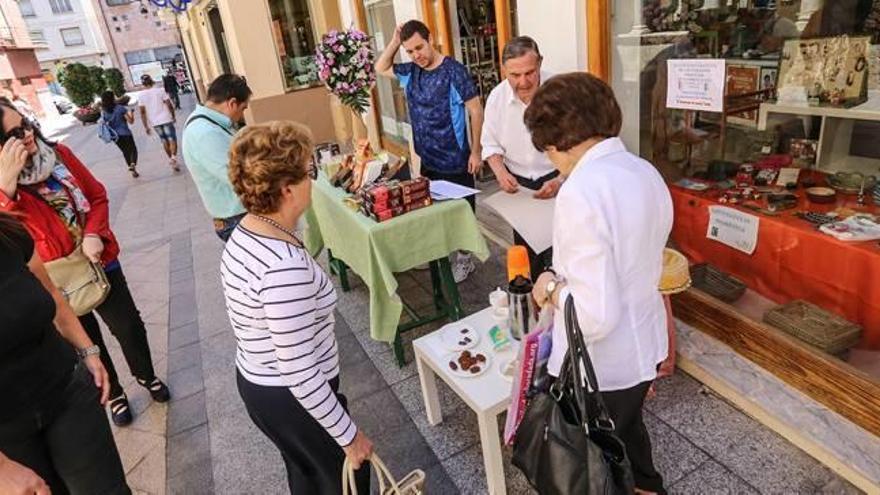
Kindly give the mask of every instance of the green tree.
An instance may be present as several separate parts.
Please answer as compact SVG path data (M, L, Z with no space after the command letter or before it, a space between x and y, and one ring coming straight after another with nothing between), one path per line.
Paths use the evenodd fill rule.
M76 105L82 107L92 104L97 91L89 67L79 63L73 63L66 66L61 72L59 76L59 81L65 89L72 102Z
M125 95L124 78L123 73L117 68L104 69L103 77L106 87L110 89L118 97Z
M88 66L91 87L94 95L100 95L109 88L104 79L104 68L97 66Z

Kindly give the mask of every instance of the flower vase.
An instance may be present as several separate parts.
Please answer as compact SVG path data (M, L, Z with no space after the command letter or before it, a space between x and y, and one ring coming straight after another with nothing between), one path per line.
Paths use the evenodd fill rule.
M362 114L353 109L350 109L351 117L351 127L352 131L351 133L352 149L356 149L359 140L369 138L368 130L365 121L366 113Z

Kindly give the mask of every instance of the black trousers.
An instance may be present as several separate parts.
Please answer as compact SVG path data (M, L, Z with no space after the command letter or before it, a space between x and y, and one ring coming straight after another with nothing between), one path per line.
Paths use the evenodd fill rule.
M31 469L49 485L53 495L131 494L130 490L126 483L124 470L112 434L106 414L99 403L99 393L86 366L78 365L67 385L53 407L32 411L10 422L0 423L0 451L13 460Z
M514 244L526 247L528 254L530 265L532 281L536 281L539 275L548 269L552 267L552 247L540 253L536 253L515 229L513 233L514 239ZM554 179L560 174L557 170L536 179L531 179L511 173L517 181L520 186L537 191L548 181ZM547 220L552 222L552 218Z
M665 494L662 477L655 468L653 462L651 442L646 428L644 424L642 411L645 398L652 381L647 381L625 390L602 392L602 396L610 415L616 426L616 433L625 445L627 453L633 470L636 487L642 490Z
M344 452L330 435L301 405L288 388L262 386L251 383L237 372L238 390L250 417L256 425L280 450L286 467L290 492L294 494L317 494L326 495L343 493L341 481ZM365 462L356 473L356 481L359 494L369 494L370 466ZM330 385L345 410L348 411L346 397L338 393L339 379L330 380Z
M464 186L466 187L475 188L475 176L467 172L461 173L455 173L451 174L439 172L422 167L421 174L431 180L443 180ZM466 198L473 211L475 211L476 203L476 197L472 195Z
M101 350L101 359L108 373L111 387L110 397L115 398L123 393L116 370L103 339L95 313L99 315L119 343L130 370L136 378L150 382L155 376L145 325L132 297L121 267L106 273L111 287L108 297L96 310L80 317L80 321L91 339Z
M176 92L172 92L168 93L170 98L172 101L176 109L181 110L179 93L175 91Z
M116 144L123 154L127 166L131 167L137 164L138 158L138 151L133 136L130 135L126 136L117 136Z

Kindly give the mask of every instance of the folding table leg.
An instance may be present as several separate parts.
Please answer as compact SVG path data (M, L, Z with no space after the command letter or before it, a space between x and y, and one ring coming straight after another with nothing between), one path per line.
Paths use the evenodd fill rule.
M451 265L447 257L438 260L440 274L442 279L446 294L449 298L448 312L448 316L451 321L456 321L462 318L463 312L461 307L460 298L457 285L452 274Z
M442 282L439 265L437 259L429 263L434 301L435 307L438 311L444 311L447 304L443 294Z
M438 391L436 385L436 376L434 372L423 360L421 356L416 354L416 363L420 381L423 398L426 408L427 419L430 425L435 426L442 422L442 413Z
M489 495L506 495L506 487L501 446L500 439L500 435L497 423L497 417L485 412L478 412L478 424L485 470L487 478L487 484Z
M400 330L398 329L396 332L395 338L392 344L393 351L396 363L400 369L406 364L404 350L402 342Z
M340 280L340 284L342 288L343 292L349 292L350 287L347 275L347 265L341 260L334 258L330 249L326 250L328 254L329 264L332 273L338 276Z

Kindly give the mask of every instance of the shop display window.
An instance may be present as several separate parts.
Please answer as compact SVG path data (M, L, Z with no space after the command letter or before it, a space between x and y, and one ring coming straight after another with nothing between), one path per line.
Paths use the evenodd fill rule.
M622 136L632 150L653 163L671 186L676 218L672 241L695 265L694 285L751 318L850 364L880 381L880 185L880 46L880 0L639 0L615 3L617 10L612 21L612 82L621 104L625 120ZM705 109L696 109L687 92L701 90L690 75L722 60L714 94L708 81L702 89L707 93ZM694 62L690 73L673 61Z
M313 26L313 21L309 6L308 0L269 0L271 15L273 35L287 89L297 89L320 85L315 58L316 39Z

